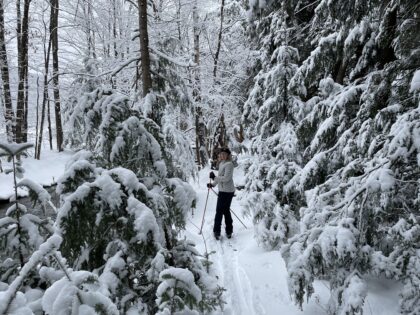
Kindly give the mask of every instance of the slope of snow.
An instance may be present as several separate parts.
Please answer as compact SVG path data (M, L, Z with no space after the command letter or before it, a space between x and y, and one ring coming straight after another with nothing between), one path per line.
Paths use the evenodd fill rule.
M266 251L259 247L254 239L251 219L243 217L238 198L234 198L231 208L245 224L247 229L233 215L234 225L234 236L230 241L224 234L224 222L222 226L222 238L220 242L214 239L212 230L215 212L217 197L211 190L209 194L202 235L198 235L200 228L208 190L206 186L210 169L200 171L198 182L191 183L196 190L199 198L197 208L191 216L187 225L185 236L195 242L199 251L203 253L215 251L210 257L213 262L214 271L218 277L220 285L227 289L224 295L226 303L223 314L228 315L275 315L279 314L296 315L323 315L327 314L326 305L330 297L328 283L320 281L315 282L315 291L308 303L303 305L303 312L291 301L288 291L286 266L279 251ZM398 293L400 286L393 281L372 279L368 281L369 292L364 309L364 314L398 315ZM244 172L240 169L236 169L234 175L236 185L244 182ZM236 191L237 196L244 193L241 191Z

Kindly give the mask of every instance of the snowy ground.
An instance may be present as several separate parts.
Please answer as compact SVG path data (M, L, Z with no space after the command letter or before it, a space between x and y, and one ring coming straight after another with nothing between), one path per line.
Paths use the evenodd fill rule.
M60 153L47 150L42 151L41 160L36 160L33 156L33 151L29 150L30 157L23 159L23 167L25 171L24 178L28 178L41 185L47 187L55 184L59 176L64 173L65 164L74 153L68 152L64 152ZM7 200L14 194L13 185L13 177L12 173L7 175L4 173L0 173L0 200ZM2 163L3 169L11 168L11 164L2 159ZM18 189L19 196L27 196L28 192L23 189Z
M213 236L212 230L217 198L215 194L210 191L202 236L198 234L201 223L207 192L206 184L208 180L209 169L205 169L200 172L199 181L191 183L196 190L199 198L196 211L187 224L185 236L195 242L199 251L204 253L207 245L207 252L215 251L211 259L214 263L215 272L220 280L220 285L226 289L225 296L226 304L223 314L230 315L296 315L306 314L310 315L327 314L325 307L329 298L328 284L320 281L315 284L315 293L307 304L303 306L303 312L291 301L287 286L287 270L279 251L266 252L259 247L254 239L251 219L242 216L239 198L243 192L237 192L237 197L233 199L232 209L245 224L247 229L233 216L234 224L234 237L229 241L224 235L222 226L222 241L216 241ZM370 292L365 305L364 314L381 315L398 315L398 292L400 288L394 282L373 280L368 283ZM235 170L235 184L241 183L245 180L241 170Z

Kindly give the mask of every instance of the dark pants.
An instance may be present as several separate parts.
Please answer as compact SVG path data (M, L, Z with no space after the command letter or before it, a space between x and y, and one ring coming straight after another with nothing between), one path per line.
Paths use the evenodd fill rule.
M232 219L230 209L230 207L234 193L224 192L219 192L217 203L215 219L213 231L216 235L220 235L221 231L222 216L225 216L226 234L232 234L233 230Z

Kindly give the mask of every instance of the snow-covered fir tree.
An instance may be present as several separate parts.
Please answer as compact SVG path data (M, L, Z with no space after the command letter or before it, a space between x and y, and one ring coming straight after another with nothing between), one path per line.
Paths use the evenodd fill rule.
M282 5L271 1L254 1L250 11L260 16L253 24L261 46L268 42L271 48L267 56L274 59L277 44L267 39L280 33L279 28L271 29L265 37L260 27L274 16L285 16L290 26L289 42L299 53L293 73L281 91L302 100L296 107L289 105L288 109L298 108L295 123L282 136L293 135L295 147L293 168L272 175L269 170L283 159L266 153L265 161L274 160L264 164L259 153L250 168L253 175L247 182L248 192L258 191L264 192L265 212L261 212L260 222L270 222L277 217L278 210L293 205L300 226L297 234L288 239L282 250L289 272L289 289L294 300L302 307L306 296L310 297L314 291L313 282L317 279L327 280L330 284L331 298L327 307L330 314L361 314L367 291L366 277L372 275L400 280L404 285L401 295L401 313L414 314L419 311L420 303L414 292L418 291L419 284L415 269L419 261L419 179L419 104L418 91L409 87L418 64L419 50L413 43L409 33L419 40L414 30L420 28L413 1L391 1L383 5L375 2L322 1L315 4L308 1L281 1ZM255 79L255 86L250 96L244 118L257 122L264 112L267 102L266 92L270 86L260 70ZM287 123L280 109L263 121L266 125L276 117L282 117L274 126L279 129ZM259 240L277 236L274 231L261 230L257 221L256 236ZM262 202L251 192L248 201L250 210ZM262 140L258 146L260 151L271 143ZM267 63L268 71L275 71L277 63ZM272 178L281 183L277 194L272 191L276 185ZM254 144L264 133L254 135ZM289 219L281 219L283 225Z
M63 201L57 220L56 225L63 237L62 252L75 270L98 271L99 282L106 288L106 295L124 312L134 308L150 313L164 311L163 302L168 282L173 270L184 269L188 279L192 278L199 293L192 301L189 291L183 291L181 300L169 308L172 313L186 308L203 312L219 307L222 303L221 288L212 285L213 278L207 272L197 253L190 244L178 239L178 232L184 228L187 215L195 205L195 194L190 185L171 175L183 173L169 157L169 151L165 151L167 137L161 134L159 126L152 120L145 117L141 109L149 106L143 102L153 102L154 97L148 97L133 105L128 98L110 90L97 89L80 97L68 122L74 131L71 138L75 148L86 148L75 155L65 174L61 177L58 188ZM191 258L184 259L185 254ZM159 302L155 303L156 295Z
M248 180L246 184L246 189L249 193L245 207L253 218L257 240L265 247L269 249L277 248L289 238L296 231L297 223L294 213L297 209L298 204L290 203L283 191L284 184L300 169L301 157L295 126L302 116L302 103L289 88L291 78L296 74L299 57L297 49L288 45L290 33L287 24L287 16L283 11L279 10L265 17L256 24L256 31L259 35L260 43L259 47L260 51L259 64L261 68L255 78L255 83L245 104L244 123L248 126L255 124L255 128L250 128L249 135L252 139L251 150L255 157L250 163L248 170Z

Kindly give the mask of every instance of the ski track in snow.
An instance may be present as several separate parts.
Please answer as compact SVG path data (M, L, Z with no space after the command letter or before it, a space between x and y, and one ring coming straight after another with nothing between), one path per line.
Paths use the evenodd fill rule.
M214 250L216 252L213 260L217 263L220 280L220 282L227 291L225 293L225 297L227 304L224 310L224 314L229 315L236 315L247 314L252 315L261 314L254 305L253 289L252 288L251 283L244 269L240 265L238 261L238 253L233 246L232 241L227 241L223 235L221 241L213 240L210 244L210 250Z
M263 307L259 302L259 298L255 296L252 284L245 269L241 266L238 255L241 251L240 245L236 240L237 234L243 231L244 227L239 225L239 221L234 221L234 235L232 239L227 239L224 233L224 220L222 226L222 233L221 240L217 241L213 235L213 224L217 197L212 195L208 202L203 229L203 235L206 240L208 252L216 252L210 256L215 272L219 279L219 285L226 289L223 296L226 303L221 314L228 315L261 315L266 314ZM203 214L205 194L203 198L199 192L199 199L195 225L199 226L198 221Z
M201 227L207 192L206 186L209 169L205 169L200 172L199 182L192 183L197 193L197 207L190 217L185 236L196 243L198 252L214 252L209 259L213 263L211 272L218 277L218 284L226 290L223 294L223 299L226 303L222 311L218 310L211 313L211 315L276 315L280 314L295 315L325 315L330 293L327 287L320 280L314 283L315 293L304 305L303 312L291 300L287 287L287 270L279 251L265 251L257 246L253 237L252 223L250 218L244 218L241 214L238 198L233 198L232 209L247 225L246 229L235 217L233 223L234 229L233 238L230 240L226 238L224 231L224 220L222 226L222 239L218 242L213 235L213 226L217 197L210 191L207 207L204 217L204 223L201 236L198 232ZM393 315L398 314L398 289L388 289L395 283L376 280L369 285L376 285L373 292L369 293L363 312L370 315Z

